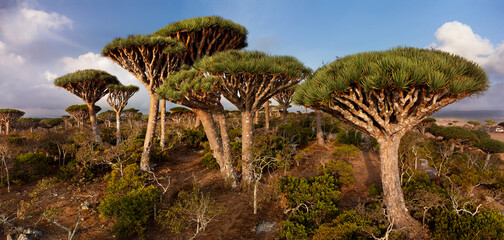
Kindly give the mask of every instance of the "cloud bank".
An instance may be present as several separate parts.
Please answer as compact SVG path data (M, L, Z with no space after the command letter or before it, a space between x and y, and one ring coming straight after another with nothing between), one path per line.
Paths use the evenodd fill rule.
M502 109L501 103L504 102L504 94L501 93L504 88L504 40L494 46L490 40L475 33L470 26L456 21L444 23L434 34L436 41L429 45L428 48L438 49L462 56L479 64L486 70L490 80L490 89L481 96L477 96L463 100L457 103L448 106L446 109L451 110L479 110L483 109L487 110Z

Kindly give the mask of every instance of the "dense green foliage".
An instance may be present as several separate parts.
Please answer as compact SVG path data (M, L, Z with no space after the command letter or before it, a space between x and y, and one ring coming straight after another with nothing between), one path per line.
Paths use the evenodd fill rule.
M493 153L491 154L498 153L503 153L504 151L504 143L500 141L492 139L486 138L485 139L481 139L476 145L476 147L480 148L482 150L487 153Z
M17 156L14 160L13 174L13 178L25 182L30 182L38 179L50 173L49 163L51 162L51 159L42 154L38 153L28 153L22 154Z
M112 52L118 49L127 49L139 46L146 46L153 47L158 46L163 52L168 53L177 53L182 52L185 48L184 44L176 40L169 38L157 36L147 35L136 35L125 38L117 38L112 41L106 45L102 50L102 55L106 56Z
M297 78L302 79L308 76L312 72L294 57L286 56L273 56L257 51L250 51L228 50L229 51L220 52L215 54L210 57L203 57L193 65L195 69L201 72L208 72L212 74L241 74L245 73L252 74L265 74L279 77L280 79Z
M135 92L139 90L139 87L134 85L130 85L126 86L121 84L110 84L106 86L108 89L113 90L126 91L131 92Z
M76 112L80 111L87 112L88 110L88 106L85 104L81 104L83 105L72 105L66 108L65 111L68 112ZM94 109L95 113L98 113L101 109L101 107L96 105L95 104Z
M360 149L361 148L364 141L364 139L362 133L352 128L348 129L345 130L347 131L342 131L338 132L337 137L335 144L341 144L352 145Z
M0 109L0 113L13 113L17 114L24 115L24 112L16 109Z
M166 79L164 83L158 90L158 95L162 98L176 101L181 99L190 93L197 94L199 93L203 94L211 92L214 90L214 85L220 82L220 78L208 76L208 77L201 75L194 69L188 70L182 70L176 73L172 74Z
M339 183L336 178L331 175L326 174L321 176L310 178L309 179L286 176L279 182L280 191L285 202L285 208L290 212L288 220L284 221L280 235L281 239L307 239L314 234L316 230L321 224L330 220L337 216L338 212L337 201L338 203L340 192Z
M79 70L73 73L70 73L63 76L55 79L54 84L59 87L63 87L64 85L76 83L91 82L104 82L108 84L118 84L119 82L116 77L102 70L87 69L85 70Z
M98 208L101 217L110 218L114 218L117 222L111 229L122 236L130 236L135 234L142 235L146 228L146 224L153 214L154 207L159 198L160 192L158 189L152 186L145 187L146 175L140 172L136 164L126 166L122 177L120 170L114 170L104 179L108 182L107 189L107 194L101 202Z
M340 92L348 92L349 88L359 87L366 91L386 89L408 91L413 88L426 88L433 92L446 91L452 94L467 93L481 93L487 89L489 82L483 69L478 65L459 56L437 50L400 47L385 51L359 53L341 58L317 70L313 77L300 85L294 96L294 101L299 104L310 106L318 102L330 103L334 101L334 95Z
M504 239L504 216L499 211L483 209L481 212L473 216L465 213L459 214L449 210L441 208L436 208L430 212L430 218L428 219L428 223L433 239L449 239L472 240Z
M153 35L168 36L180 31L190 32L191 31L200 31L206 28L222 28L235 31L243 35L247 35L248 33L245 27L244 27L229 20L216 16L208 16L204 17L199 17L187 19L172 23L161 29L153 33Z

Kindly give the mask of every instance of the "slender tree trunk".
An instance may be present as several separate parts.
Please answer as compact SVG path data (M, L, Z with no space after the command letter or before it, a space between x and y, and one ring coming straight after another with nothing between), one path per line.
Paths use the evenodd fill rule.
M487 170L486 169L489 163L491 157L491 153L487 153L486 156L484 166L483 165L483 170Z
M252 149L253 145L253 134L254 128L253 121L254 115L252 111L243 111L242 114L242 176L245 183L248 184L253 180L253 167L252 169L253 155Z
M3 134L3 125L4 124L0 123L0 134Z
M9 135L10 134L10 130L9 121L6 121L5 124L5 129L6 135Z
M225 169L225 165L223 159L222 139L218 133L212 114L202 110L194 110L199 117L202 123L204 130L209 142L210 147L212 154L216 160L219 165L221 172Z
M141 159L140 164L140 169L143 171L150 171L150 157L153 144L154 135L156 127L159 107L159 99L155 93L150 95L150 101L149 114L146 133L143 150Z
M93 103L87 103L89 113L90 123L91 121L92 132L96 143L97 143L101 144L102 142L100 135L96 118L96 115L94 109L95 104Z
M219 125L222 143L223 166L221 166L221 172L226 175L224 176L231 181L232 187L236 187L237 183L237 178L236 174L232 165L232 158L230 140L227 124L227 119L223 113L217 113L216 115Z
M288 104L283 104L282 107L282 115L283 123L286 124L287 122L288 112L287 108L288 110Z
M196 118L194 128L196 129L200 127L201 123L200 118L199 120L199 116L196 116Z
M8 167L6 161L5 156L6 155L2 154L2 162L4 166L6 174L7 188L7 189L10 194L10 181Z
M132 128L133 130L133 117L128 117L128 122L131 130Z
M160 145L163 150L164 150L165 146L165 141L166 135L165 137L166 113L166 100L162 99L161 101L160 99L160 112L161 116L160 122L161 128Z
M399 167L398 164L398 151L401 138L404 134L398 134L387 137L377 138L380 147L379 158L380 156L381 172L381 177L385 204L387 209L387 213L396 228L404 230L407 234L415 234L421 227L419 223L409 215L408 211L405 204L403 192L401 187Z
M259 110L257 111L255 111L254 118L253 117L253 122L254 124L258 124L259 122Z
M265 108L265 126L266 130L269 130L270 129L269 120L269 101L270 100L266 101L264 108Z
M321 146L325 146L325 144L322 130L321 125L321 111L319 110L315 110L316 118L316 131L317 145Z
M121 122L120 117L121 113L120 111L116 111L116 145L119 145L121 141L122 136L121 135Z
M308 107L306 106L304 106L305 112L306 115L308 112Z

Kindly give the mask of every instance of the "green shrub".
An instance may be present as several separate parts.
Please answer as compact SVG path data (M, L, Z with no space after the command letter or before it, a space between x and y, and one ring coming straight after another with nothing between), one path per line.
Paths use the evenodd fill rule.
M76 160L71 160L73 161L70 161L66 164L60 167L58 170L57 179L65 181L70 180L76 182L89 181L95 178L96 176L92 170L92 169L91 165L86 164L82 162L80 162Z
M98 208L101 217L106 218L112 218L117 221L111 230L123 237L135 235L142 235L146 228L146 224L153 214L156 203L160 195L160 191L152 185L144 187L147 176L139 171L137 164L132 164L123 169L123 177L118 169L112 171L105 179L108 183L107 188L107 194L101 202Z
M7 141L12 144L16 144L19 145L23 143L26 139L21 137L20 136L15 134L12 134L7 137Z
M309 179L286 176L279 182L279 187L285 202L285 208L290 212L288 220L283 222L280 234L281 239L305 239L313 234L320 225L328 221L336 216L338 212L337 204L340 194L339 187L340 183L332 176L327 174L321 176L310 178Z
M368 189L367 191L369 195L373 197L380 196L383 192L383 191L382 187L376 184L371 184Z
M360 149L354 145L350 145L344 144L340 146L338 146L334 149L333 154L338 157L347 158L349 158L358 157L360 153Z
M372 223L369 219L366 219L358 214L353 210L342 213L338 216L329 223L322 224L315 234L313 239L322 240L330 240L335 239L342 240L369 239L369 236L365 229L373 228Z
M39 178L44 176L50 173L49 163L51 159L42 154L38 153L28 153L22 154L17 156L14 160L13 175L13 180L19 180L24 182L28 182L39 179Z
M480 208L480 213L473 216L465 213L458 215L453 211L442 208L437 208L430 211L429 212L428 224L430 229L432 238L435 239L458 239L462 240L493 239L504 239L504 216L498 211Z
M337 137L337 142L341 144L353 145L359 148L361 148L365 140L364 139L361 132L357 131L354 129L350 129L347 131L342 131L338 132Z
M301 147L303 146L307 146L309 142L315 139L315 133L309 125L309 123L307 128L301 119L300 121L296 122L292 122L287 124L280 125L278 129L278 136L279 136L287 140L288 143L296 143L300 145Z
M201 147L201 143L205 142L203 141L208 141L206 137L206 135L204 131L191 129L185 129L183 133L182 142L187 146L194 149L197 149Z
M353 176L353 167L349 164L341 160L330 160L330 161L319 169L319 170L322 174L326 174L334 176L339 184L340 184L339 187L345 186L350 184L354 182L355 180Z
M220 169L220 167L216 160L210 152L208 152L200 159L200 163L204 166L209 169L216 169L216 170Z

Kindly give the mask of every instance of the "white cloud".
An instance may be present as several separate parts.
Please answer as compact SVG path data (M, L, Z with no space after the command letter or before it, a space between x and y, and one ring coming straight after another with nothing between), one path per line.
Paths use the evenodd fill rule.
M504 95L501 93L504 86L504 40L495 48L490 40L475 33L469 25L455 21L443 24L435 33L436 41L428 47L445 51L462 56L479 64L486 70L490 79L491 88L482 95L464 99L456 103L445 107L445 110L484 110L501 109L501 104L504 100Z
M77 70L88 69L97 69L105 71L117 77L120 82L125 85L133 85L140 86L140 91L135 94L129 101L128 108L132 107L139 109L143 112L147 113L149 108L149 95L141 83L135 77L108 58L104 57L97 53L89 52L76 57L63 57L60 61L60 66L57 67L61 70L59 76L77 71ZM108 105L103 98L98 104L103 108L108 108Z
M54 12L53 13L49 13L42 11L28 8L24 3L21 8L9 9L0 9L0 33L4 39L8 41L12 44L26 44L34 41L40 38L47 38L60 39L60 37L56 36L54 32L68 28L72 28L73 22L67 17Z
M45 78L46 76L47 81L52 82L57 78L57 74L53 73L49 71L45 71L44 74Z
M431 44L430 47L459 55L471 60L483 66L486 70L490 72L504 75L504 41L495 48L489 39L482 37L474 32L470 26L456 21L444 23L436 32L435 35L437 42Z
M12 53L8 52L8 50L6 46L3 42L0 41L0 64L4 66L15 64L16 65L22 64L26 61L25 60L22 56Z

